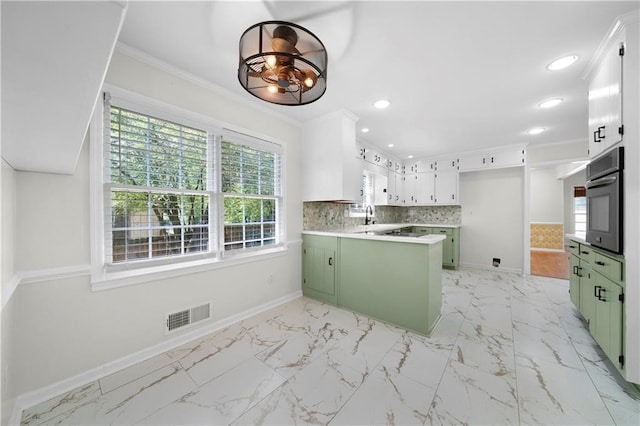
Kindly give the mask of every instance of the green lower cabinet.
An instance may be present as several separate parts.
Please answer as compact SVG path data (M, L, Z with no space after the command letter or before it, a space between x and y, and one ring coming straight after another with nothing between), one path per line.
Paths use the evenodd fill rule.
M570 246L570 297L573 304L577 307L584 318L592 336L615 366L623 373L624 367L624 264L624 260L620 258L594 248L588 245L572 242Z
M303 254L302 258L303 268L303 282L302 289L304 295L333 305L337 305L336 278L336 266L338 242L338 237L330 237L310 235L303 235Z
M429 227L429 234L438 234L445 235L446 239L443 241L442 250L442 265L450 268L457 269L459 265L459 228L453 228Z
M381 241L341 238L340 243L339 286L338 305L383 321L388 322L428 336L440 317L442 294L442 273L441 258L442 244L393 243Z

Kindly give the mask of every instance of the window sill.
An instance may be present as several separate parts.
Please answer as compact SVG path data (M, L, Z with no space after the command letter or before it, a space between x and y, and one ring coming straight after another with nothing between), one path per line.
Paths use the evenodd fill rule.
M288 250L286 243L285 245L263 250L228 254L222 258L211 258L147 267L132 269L124 271L110 272L105 271L93 272L91 276L91 291L100 291L166 279L185 275L198 273L269 259L286 255Z

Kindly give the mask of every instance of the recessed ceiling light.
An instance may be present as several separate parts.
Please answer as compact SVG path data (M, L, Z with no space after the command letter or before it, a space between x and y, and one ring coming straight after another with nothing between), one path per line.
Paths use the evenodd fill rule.
M382 99L375 102L374 105L376 108L381 109L387 108L390 104L390 103L388 100Z
M530 135L536 135L541 133L545 131L545 128L538 127L530 129L527 133Z
M551 108L556 106L562 102L563 102L563 98L553 98L555 99L551 99L541 102L538 106L541 108Z
M386 146L390 148L394 147L394 144L389 144Z
M549 64L547 67L548 70L558 70L563 69L573 64L578 58L578 56L574 55L570 55L556 60Z
M369 132L369 128L362 128L361 131L363 133L367 133Z
M411 159L415 157L412 155L408 155L408 157L406 158Z

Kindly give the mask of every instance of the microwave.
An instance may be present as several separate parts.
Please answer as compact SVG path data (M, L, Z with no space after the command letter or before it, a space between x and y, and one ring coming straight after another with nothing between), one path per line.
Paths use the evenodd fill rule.
M623 254L623 185L624 147L617 147L604 155L592 161L587 166L586 200L587 204L587 218L586 241L596 247L618 254Z

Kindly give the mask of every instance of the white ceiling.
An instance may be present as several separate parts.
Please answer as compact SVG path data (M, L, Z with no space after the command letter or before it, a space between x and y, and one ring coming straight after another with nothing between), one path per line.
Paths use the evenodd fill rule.
M358 128L369 127L370 133L358 136L359 141L379 147L402 158L412 154L417 157L521 143L546 144L587 139L587 84L581 77L588 63L617 16L640 8L640 1L500 2L390 2L267 2L135 2L130 4L119 41L258 103L301 121L344 108L359 116ZM243 91L237 80L238 42L243 31L254 23L272 19L294 21L315 33L327 47L329 57L327 93L313 104L293 107L268 104ZM569 53L578 55L579 59L571 68L554 72L545 69L550 62ZM543 110L537 107L540 101L561 96L565 101L555 109ZM388 98L392 105L385 111L376 110L372 104L379 98ZM525 131L538 126L549 129L542 134L530 137Z

